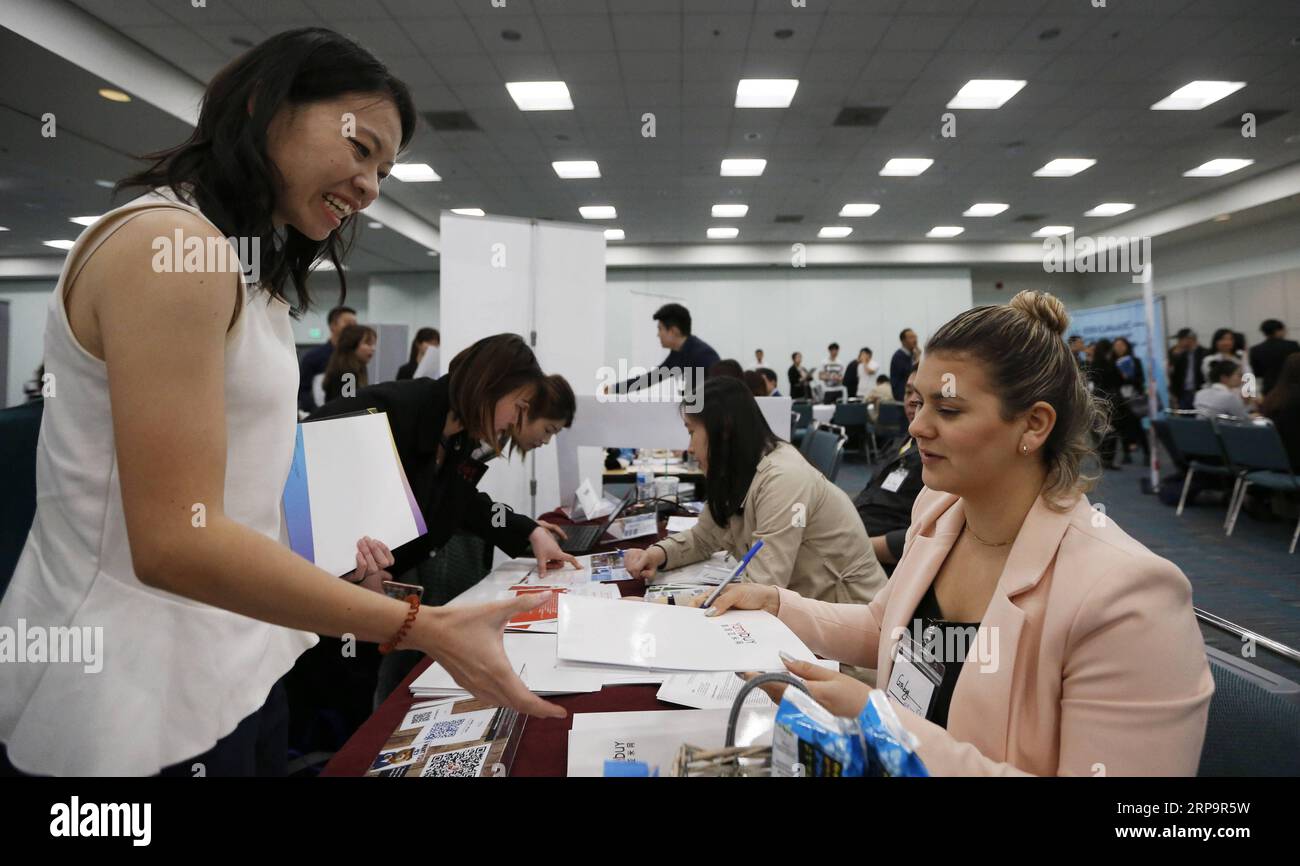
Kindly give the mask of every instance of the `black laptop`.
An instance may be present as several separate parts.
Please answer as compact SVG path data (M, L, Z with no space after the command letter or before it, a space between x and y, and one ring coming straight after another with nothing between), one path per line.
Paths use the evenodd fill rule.
M578 525L565 528L566 536L560 543L560 547L564 552L576 555L581 555L588 552L597 545L612 523L635 498L636 491L634 486L623 498L603 523L591 525Z

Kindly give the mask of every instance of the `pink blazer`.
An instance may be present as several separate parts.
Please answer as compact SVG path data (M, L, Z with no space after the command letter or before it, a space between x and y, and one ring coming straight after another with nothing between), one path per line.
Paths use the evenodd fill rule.
M946 730L894 705L903 723L919 740L918 753L933 775L1194 775L1197 771L1213 686L1202 639L1194 616L1189 581L1175 565L1147 550L1082 498L1065 514L1049 509L1042 498L1030 509L980 625L988 630L987 652L969 651L951 700ZM905 551L889 583L868 605L821 603L781 589L779 616L819 655L855 665L878 669L878 683L889 683L894 646L965 524L962 501L953 495L924 488L915 503Z

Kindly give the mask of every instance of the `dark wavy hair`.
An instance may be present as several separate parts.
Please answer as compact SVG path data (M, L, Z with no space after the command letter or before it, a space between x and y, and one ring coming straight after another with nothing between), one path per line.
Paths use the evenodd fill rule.
M402 128L399 151L408 145L415 131L416 113L409 89L367 50L354 41L326 28L302 28L276 34L233 60L212 78L203 96L198 123L191 137L180 145L140 157L153 165L116 183L114 194L133 187L171 187L179 197L190 200L226 237L260 238L262 287L273 297L291 304L295 317L311 307L306 281L312 265L324 259L333 264L340 283L340 301L346 294L346 278L341 262L356 235L353 213L323 241L314 241L287 225L281 234L273 226L277 171L267 152L268 127L280 108L329 100L348 94L378 94L395 102ZM293 281L294 302L287 297L286 283ZM346 227L349 233L346 242L340 234Z
M457 354L448 365L450 408L473 440L490 443L496 456L501 456L510 434L497 437L494 433L494 417L496 402L521 387L529 387L526 399L531 401L546 378L532 350L520 335L505 333L481 339Z
M704 425L708 447L706 480L708 509L715 523L720 527L725 526L731 517L739 512L761 459L775 449L781 441L772 431L744 381L726 375L707 380L703 386L699 412L691 417Z

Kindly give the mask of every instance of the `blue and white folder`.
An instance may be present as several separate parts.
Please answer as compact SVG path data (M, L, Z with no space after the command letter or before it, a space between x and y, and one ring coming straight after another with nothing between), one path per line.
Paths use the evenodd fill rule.
M298 425L294 456L282 499L290 546L297 553L335 576L344 574L356 568L357 541L365 535L380 540L391 549L427 533L427 527L402 466L385 413L371 413L320 420Z

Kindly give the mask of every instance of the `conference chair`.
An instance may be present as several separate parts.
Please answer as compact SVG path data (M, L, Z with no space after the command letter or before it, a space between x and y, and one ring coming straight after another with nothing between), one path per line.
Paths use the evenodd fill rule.
M1300 482L1292 470L1286 450L1276 429L1271 423L1255 423L1218 418L1213 423L1224 448L1226 457L1237 478L1229 513L1226 534L1231 536L1248 490L1252 485L1276 492L1300 494ZM1299 520L1289 546L1289 553L1294 554L1300 534Z
M801 451L811 464L833 483L838 473L846 437L842 429L834 425L819 425L809 430Z
M1210 420L1194 413L1187 414L1176 413L1168 416L1166 422L1174 444L1185 463L1185 479L1176 512L1178 516L1182 515L1194 475L1198 472L1230 479L1234 474L1226 459L1222 445ZM1225 529L1228 519L1225 514Z
M1300 776L1300 685L1232 654L1207 646L1205 650L1216 689L1210 704L1206 733L1197 776Z
M36 452L43 410L43 400L37 400L0 411L0 599L4 595L24 546L34 516L36 504Z
M843 428L851 441L860 435L862 444L861 450L865 459L871 459L872 451L868 435L869 416L867 404L859 400L844 401L837 404L831 419L832 424Z
M906 435L909 424L905 412L903 404L896 402L888 402L882 401L879 405L875 431L885 440Z
M792 427L791 442L797 445L802 443L813 421L812 404L810 400L792 400L791 409L796 418L796 424Z

